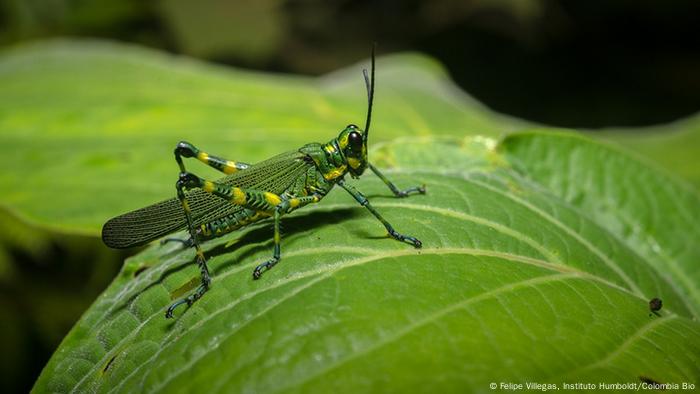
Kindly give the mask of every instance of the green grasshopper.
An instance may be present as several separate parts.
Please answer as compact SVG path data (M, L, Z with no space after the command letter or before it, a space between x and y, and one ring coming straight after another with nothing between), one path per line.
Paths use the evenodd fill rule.
M396 197L405 197L412 193L425 194L425 186L400 190L367 160L367 147L374 93L375 56L373 48L371 59L371 82L366 69L363 73L368 96L368 107L364 131L351 124L344 128L337 137L324 144L312 143L303 146L297 150L281 154L254 165L227 160L207 153L184 141L178 143L174 151L175 158L180 170L179 178L176 183L177 197L115 217L107 222L102 229L102 241L111 248L125 248L142 245L183 228L189 230L189 240L165 239L179 241L196 250L196 261L201 273L201 283L193 293L169 306L165 314L165 318L171 318L176 307L183 304L190 306L210 288L211 278L200 243L272 216L274 223L274 249L272 258L257 266L253 272L253 279L259 279L264 271L270 269L280 261L280 221L282 216L306 205L319 202L336 184L342 187L359 203L370 211L385 227L391 237L419 248L423 245L417 238L401 234L375 210L365 196L344 180L347 174L356 179L369 167L389 188ZM187 171L182 158L194 158L228 175L216 181L205 180Z

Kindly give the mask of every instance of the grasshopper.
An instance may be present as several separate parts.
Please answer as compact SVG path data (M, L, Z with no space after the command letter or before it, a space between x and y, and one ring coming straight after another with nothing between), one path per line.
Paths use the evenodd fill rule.
M405 197L412 193L425 194L425 185L400 190L367 160L367 148L374 93L375 55L373 48L371 59L371 81L365 68L363 72L368 98L368 107L364 131L352 124L344 128L337 137L326 143L309 143L294 151L286 152L254 165L227 160L207 153L184 141L178 143L174 150L174 155L180 171L176 186L177 197L115 217L106 222L102 230L102 241L111 248L125 248L142 245L183 228L189 230L188 240L167 239L163 241L179 241L196 251L195 258L201 274L201 283L194 292L170 305L165 314L165 318L172 318L175 308L183 304L190 306L205 294L211 285L211 278L200 242L217 237L263 219L272 218L274 230L274 248L272 258L257 266L253 272L253 279L259 279L264 271L271 269L280 261L280 221L282 216L309 204L318 203L336 184L344 189L382 223L392 238L420 248L423 244L417 238L399 233L379 213L362 193L346 182L345 175L356 178L363 174L367 167L379 177L397 197ZM193 158L228 175L215 181L206 180L186 170L183 158Z

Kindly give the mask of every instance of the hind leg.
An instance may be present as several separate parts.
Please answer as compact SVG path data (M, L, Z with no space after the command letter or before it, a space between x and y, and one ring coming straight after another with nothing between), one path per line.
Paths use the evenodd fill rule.
M251 166L246 163L229 160L216 156L210 154L199 149L190 143L185 141L181 141L177 145L174 151L176 161L180 167L181 172L186 172L182 158L195 158L205 164L226 174L231 174L237 171L244 170ZM172 242L177 242L182 244L184 248L195 246L192 238L185 239L173 238L172 237L161 240L161 245Z
M182 175L187 174L182 172L176 184L177 195L183 207L186 218L187 227L190 234L190 240L196 251L196 262L200 270L201 278L201 284L194 292L186 297L175 302L168 308L165 314L165 318L172 318L174 309L179 305L186 304L189 306L197 300L208 290L211 280L205 257L197 239L197 235L194 228L188 201L185 194L185 190L187 187L187 179Z
M182 171L176 184L177 195L182 205L186 219L187 227L190 234L190 241L196 252L196 262L200 269L201 277L201 284L194 292L186 297L175 302L167 309L165 317L172 318L174 309L183 304L190 306L205 294L209 288L211 280L205 257L200 246L199 238L192 219L192 215L185 191L194 188L198 188L215 195L233 204L242 206L255 211L272 212L278 204L282 201L281 197L273 193L254 190L247 190L220 183L204 180L191 173ZM180 159L178 163L184 170L184 165ZM176 149L176 158L179 158Z
M199 244L188 202L184 191L192 186L188 182L187 173L182 158L195 157L200 161L224 173L229 174L250 167L245 163L239 163L214 156L200 150L188 142L183 141L178 144L174 150L175 159L180 169L180 175L176 185L177 195L182 205L186 219L187 227L190 237L188 240L182 240L171 238L165 240L161 243L166 243L172 241L180 242L186 247L194 247L196 251L196 262L200 269L201 277L201 284L193 293L188 296L173 303L167 310L165 316L167 319L173 317L173 312L176 307L183 304L190 305L201 297L208 289L211 283L211 279L204 255Z
M177 162L180 166L181 172L186 172L183 164L182 157L189 158L195 158L205 164L226 174L231 174L237 171L246 169L250 167L250 165L246 163L232 161L217 156L211 155L197 148L193 145L185 141L181 141L177 145L174 152Z

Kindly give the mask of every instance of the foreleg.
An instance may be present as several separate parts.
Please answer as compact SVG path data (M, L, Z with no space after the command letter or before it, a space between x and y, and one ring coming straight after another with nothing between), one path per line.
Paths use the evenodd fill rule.
M369 167L389 188L393 192L396 197L405 197L412 193L425 194L426 190L424 185L412 187L404 190L400 190L387 178L375 167L370 163Z
M338 184L354 197L356 201L369 210L385 227L391 237L399 241L411 243L415 248L422 248L422 242L414 237L401 234L394 230L393 226L378 213L363 194L347 183L343 180L339 180Z

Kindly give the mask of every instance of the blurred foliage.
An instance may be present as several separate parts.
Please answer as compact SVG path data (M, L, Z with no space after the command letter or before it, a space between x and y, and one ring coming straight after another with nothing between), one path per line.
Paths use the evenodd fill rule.
M280 50L287 28L282 8L283 0L240 0L235 2L223 0L209 0L194 2L187 0L163 0L161 4L162 15L173 33L180 50L189 55L207 58L225 58L233 54L254 64L260 64L266 62Z
M135 0L108 0L102 1L68 0L2 0L2 33L0 39L4 44L35 38L42 38L60 35L75 35L120 36L127 40L133 40L149 43L149 37L159 36L157 25L147 27L156 21L153 15L154 3ZM153 40L150 44L163 45L163 41Z
M0 210L0 310L0 348L4 350L0 356L0 391L5 393L26 392L31 386L32 380L45 364L47 355L51 354L78 318L111 280L121 267L123 260L131 253L106 249L97 238L49 232L42 227L29 225L13 216L5 210Z
M376 41L384 52L415 50L437 57L463 89L498 111L542 123L570 127L637 126L670 121L700 110L700 79L696 71L700 66L700 40L696 31L700 21L700 2L689 0L666 2L645 2L618 0L594 3L571 0L416 0L398 1L344 0L335 1L291 0L164 0L147 2L135 0L0 0L1 19L0 43L8 44L32 38L68 35L110 38L133 42L233 65L298 74L322 74L364 58L371 42Z

